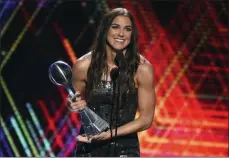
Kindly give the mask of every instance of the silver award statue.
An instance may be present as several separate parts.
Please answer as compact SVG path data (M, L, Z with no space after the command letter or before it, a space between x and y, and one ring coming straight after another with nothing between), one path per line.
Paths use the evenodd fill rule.
M67 91L70 97L73 99L75 98L75 94L73 89L71 85L71 80L72 74L71 67L66 63L62 61L55 61L49 68L49 72L48 70L50 80L55 84L58 85L63 86ZM109 124L95 113L89 108L87 106L79 111L78 112L79 114L81 119L83 128L86 136L92 136L100 133L108 129L109 129Z

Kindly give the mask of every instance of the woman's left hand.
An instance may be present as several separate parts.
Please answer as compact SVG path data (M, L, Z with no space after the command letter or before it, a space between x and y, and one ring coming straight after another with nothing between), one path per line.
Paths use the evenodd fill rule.
M94 142L98 141L107 140L111 138L111 134L110 131L106 131L108 132L103 132L97 135L92 136L91 138L91 142L93 142L94 140Z

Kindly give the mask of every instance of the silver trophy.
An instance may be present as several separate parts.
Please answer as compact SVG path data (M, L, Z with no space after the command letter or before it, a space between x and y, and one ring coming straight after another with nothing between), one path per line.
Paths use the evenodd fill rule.
M62 61L55 61L49 68L49 72L48 70L50 80L55 84L61 86L63 86L67 91L70 97L74 100L74 99L76 96L72 87L71 80L72 74L71 67L66 63ZM99 134L104 131L109 129L109 124L95 113L89 108L86 105L86 107L77 112L79 113L82 123L83 128L86 136L92 136L98 134Z

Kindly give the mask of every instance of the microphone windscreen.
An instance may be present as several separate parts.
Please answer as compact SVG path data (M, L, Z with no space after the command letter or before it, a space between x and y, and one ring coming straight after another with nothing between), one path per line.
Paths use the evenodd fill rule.
M115 64L120 68L123 64L125 59L122 51L118 51L120 52L117 52L114 60Z
M110 76L112 81L116 81L116 80L119 76L119 70L116 66L116 68L113 68L110 73Z

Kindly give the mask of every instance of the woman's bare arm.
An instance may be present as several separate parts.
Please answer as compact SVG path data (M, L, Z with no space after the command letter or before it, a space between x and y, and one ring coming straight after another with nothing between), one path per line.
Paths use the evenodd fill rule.
M72 85L75 91L80 91L78 92L83 93L85 90L85 83L87 76L87 71L90 64L90 55L89 53L76 60L75 64L73 65L72 72Z
M73 66L72 71L72 85L76 93L76 97L73 103L72 98L68 97L67 99L68 105L69 110L76 112L83 108L87 104L83 97L85 95L81 95L85 90L85 83L87 75L88 65L89 67L90 61L88 60L88 56L83 56L77 60Z
M153 68L150 63L146 63L144 64L139 66L138 75L137 73L138 91L139 111L140 114L138 118L118 128L117 135L119 136L142 131L148 129L151 125L154 117L155 105L155 97L154 78Z

